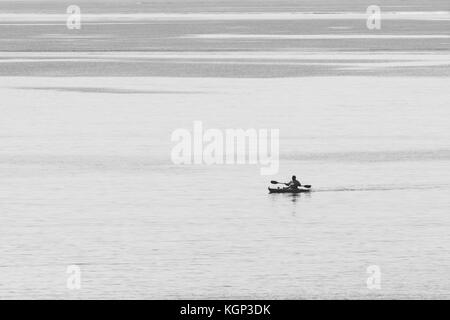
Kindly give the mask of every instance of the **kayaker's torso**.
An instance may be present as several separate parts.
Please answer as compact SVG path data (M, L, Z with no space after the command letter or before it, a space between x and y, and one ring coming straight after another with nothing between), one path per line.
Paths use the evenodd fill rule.
M301 187L301 183L297 180L295 180L297 179L293 180L290 182L289 182L288 186L291 188L297 188Z

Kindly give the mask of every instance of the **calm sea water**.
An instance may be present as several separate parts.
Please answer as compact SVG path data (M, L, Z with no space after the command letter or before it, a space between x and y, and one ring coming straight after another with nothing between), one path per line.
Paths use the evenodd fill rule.
M0 298L62 298L66 299L89 298L278 298L301 299L332 298L450 298L449 201L450 177L449 40L426 35L446 36L449 20L385 21L381 30L369 35L416 36L421 38L300 40L252 39L252 35L358 35L368 33L363 20L251 21L136 21L122 25L119 21L86 23L81 31L69 31L62 25L28 20L0 23ZM190 130L196 120L202 121L205 128L280 129L280 172L273 176L260 176L260 165L198 166L176 166L170 160L172 131L182 128ZM190 0L189 5L163 1L136 3L122 1L106 7L104 2L82 2L83 13L197 12L364 12L366 5L350 1L340 3L289 1L277 2L215 1L214 6ZM64 2L1 2L1 13L60 13L65 11ZM312 193L298 195L268 194L269 180L287 181L294 173L302 183L314 185ZM405 11L442 11L448 9L446 1L381 2L383 9ZM69 290L67 267L74 265L81 267L81 290ZM378 266L381 272L381 289L367 289L368 266ZM213 38L221 33L233 36L228 39ZM247 40L238 39L235 35L251 35Z
M297 79L160 79L156 78L82 79L1 78L1 95L8 98L8 105L2 105L0 170L1 178L1 233L0 297L5 298L242 298L448 298L450 253L446 245L449 241L449 168L450 164L447 79L436 78L377 78L330 77ZM193 120L202 120L206 128L280 128L280 173L273 177L260 176L258 166L175 166L170 162L171 134L177 128L192 129ZM314 187L314 193L297 196L267 194L268 180L286 180L293 174ZM69 291L66 287L66 267L75 264L82 269L82 290ZM366 267L378 265L382 273L381 290L368 291ZM117 93L119 88L159 92L143 94ZM65 91L54 87L76 88Z

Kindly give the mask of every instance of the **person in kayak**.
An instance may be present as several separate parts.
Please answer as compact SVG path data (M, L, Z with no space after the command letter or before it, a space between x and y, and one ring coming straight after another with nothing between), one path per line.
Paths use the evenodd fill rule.
M299 189L297 188L301 187L301 183L296 179L296 176L292 176L292 179L289 183L285 183L285 184L288 188L286 189Z

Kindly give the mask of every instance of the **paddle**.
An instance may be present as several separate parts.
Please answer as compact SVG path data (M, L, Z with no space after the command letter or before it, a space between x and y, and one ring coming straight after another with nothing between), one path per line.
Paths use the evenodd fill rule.
M285 184L286 186L286 183L281 183L273 180L272 179L271 184ZM302 185L301 187L307 188L311 188L311 185Z

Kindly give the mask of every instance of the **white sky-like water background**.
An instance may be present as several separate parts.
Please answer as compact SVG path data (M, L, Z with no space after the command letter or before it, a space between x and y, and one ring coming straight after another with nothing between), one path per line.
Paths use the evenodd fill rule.
M116 18L109 22L88 20L81 30L68 30L59 22L40 18L65 13L65 2L1 2L0 13L16 17L0 21L0 232L0 298L393 298L450 298L449 264L449 163L449 21L445 19L390 19L382 22L382 30L369 31L363 19L265 19L195 19L195 15L232 13L243 17L253 12L278 13L289 12L365 12L366 5L352 1L333 3L226 1L172 3L81 3L82 12L95 15L172 14L175 18L162 21ZM171 134L177 128L191 129L193 121L202 120L206 128L280 128L280 173L273 177L259 176L259 166L175 166L170 162ZM311 194L296 196L267 194L268 180L286 180L293 174L315 189ZM386 11L446 12L446 3L438 1L381 2ZM82 290L68 291L66 267L75 264L82 268ZM367 266L380 265L382 276L381 290L367 290ZM191 19L176 18L190 13Z

